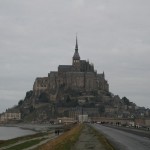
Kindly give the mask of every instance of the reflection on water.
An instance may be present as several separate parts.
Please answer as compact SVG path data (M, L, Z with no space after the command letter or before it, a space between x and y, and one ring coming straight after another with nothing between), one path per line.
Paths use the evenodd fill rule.
M11 139L13 138L22 136L27 135L34 134L35 132L31 130L26 130L16 127L1 127L0 125L0 140L4 140Z

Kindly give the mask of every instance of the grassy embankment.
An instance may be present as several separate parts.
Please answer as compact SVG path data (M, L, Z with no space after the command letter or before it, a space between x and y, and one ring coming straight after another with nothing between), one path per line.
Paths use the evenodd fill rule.
M35 145L40 143L41 141L45 140L45 138L42 138L38 139L32 140L16 145L9 148L4 149L7 150L21 150L27 148L28 148Z
M35 144L40 142L42 140L44 139L40 138L42 139L39 141L39 139L37 140L33 140L31 139L35 139L33 138L44 137L42 136L49 134L47 133L35 133L37 134L29 135L25 136L12 139L8 140L1 140L0 143L0 148L7 146L12 145L18 142L26 141L27 140L31 140L33 141L27 143L25 142L21 144L17 145L22 147L23 144L25 147L25 143L27 145L34 145L35 142ZM15 150L17 150L16 148Z
M68 131L58 137L59 138L54 139L54 140L42 145L36 149L34 150L70 150L72 145L75 144L75 143L78 139L80 135L81 131L82 130L84 126L81 124L80 124L76 125L76 126L72 128Z
M96 137L97 136L98 139L103 146L104 146L105 150L115 150L115 148L113 146L103 134L99 132L94 128L90 126L90 127L93 131L93 133Z

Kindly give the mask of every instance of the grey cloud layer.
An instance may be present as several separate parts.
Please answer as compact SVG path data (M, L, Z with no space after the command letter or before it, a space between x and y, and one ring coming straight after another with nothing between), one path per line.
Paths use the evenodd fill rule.
M149 81L150 72L149 68L150 64L149 55L150 57L150 8L149 10L150 0L97 0L93 1L89 0L29 0L22 1L18 0L0 0L0 71L0 101L5 103L0 105L0 112L3 111L12 104L12 105L17 104L18 100L24 98L26 91L31 89L35 78L38 76L47 76L47 73L51 70L56 70L59 64L70 64L72 56L74 51L75 37L76 32L78 32L79 46L79 51L82 59L90 59L95 65L95 67L99 72L106 71L106 77L110 84L110 89L113 93L129 97L130 100L142 106L150 107L149 97L150 97L149 91L150 79Z

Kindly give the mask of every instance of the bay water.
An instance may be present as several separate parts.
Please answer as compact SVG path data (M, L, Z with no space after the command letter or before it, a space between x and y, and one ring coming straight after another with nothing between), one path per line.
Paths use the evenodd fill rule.
M37 132L35 132L31 130L22 129L18 127L8 127L0 126L0 140L6 140L22 136L29 135L36 133Z

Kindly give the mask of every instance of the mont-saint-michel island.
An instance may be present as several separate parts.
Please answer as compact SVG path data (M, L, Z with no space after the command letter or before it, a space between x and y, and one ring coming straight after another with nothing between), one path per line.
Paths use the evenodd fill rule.
M1 0L0 3L0 102L0 150L150 150L150 18L150 0L46 0Z
M104 71L98 73L94 67L94 64L87 60L82 60L80 54L78 46L78 40L76 36L75 49L76 50L72 51L73 55L70 59L71 65L59 65L56 71L50 71L47 76L43 77L37 77L33 84L33 90L27 91L24 100L20 100L17 106L9 108L5 112L0 115L0 123L19 122L41 123L58 122L64 123L71 122L87 122L91 121L98 122L105 122L113 124L133 125L142 126L150 126L150 119L149 121L150 114L150 110L143 107L139 107L134 103L130 101L127 97L120 98L119 96L114 94L109 91L109 84L105 77Z
M75 50L71 52L74 54L70 60L70 65L59 65L56 71L50 71L46 77L37 77L33 84L33 90L27 91L24 99L19 101L17 105L11 108L8 108L4 113L0 114L0 126L15 126L36 131L36 133L22 137L4 141L0 141L0 146L3 149L23 149L27 150L30 149L45 150L54 149L63 150L76 149L74 150L82 149L109 150L116 149L118 146L112 142L109 136L110 134L110 130L121 130L121 132L130 132L140 136L150 137L150 110L139 106L132 102L126 97L119 98L121 97L110 92L108 83L103 70L100 74L89 60L82 60L78 46L78 40L76 36L75 46ZM103 135L104 130L106 135ZM84 137L85 142L82 142ZM13 145L9 142L15 143Z

